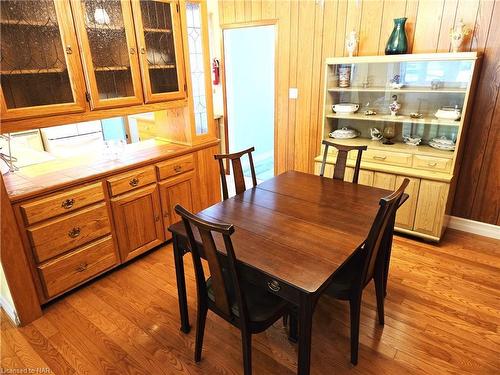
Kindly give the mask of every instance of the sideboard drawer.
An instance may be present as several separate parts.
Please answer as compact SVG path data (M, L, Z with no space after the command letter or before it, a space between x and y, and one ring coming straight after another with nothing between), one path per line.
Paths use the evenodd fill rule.
M47 298L52 297L73 287L110 268L119 262L111 236L108 236L53 260L38 267Z
M415 168L445 172L451 171L452 159L435 157L420 155L414 155L413 160L413 167Z
M32 244L36 258L40 262L56 256L66 251L77 247L110 233L110 223L107 209L105 203L101 203L72 214L65 215L61 218L57 218L27 229L28 235Z
M190 171L194 169L194 158L192 154L171 159L156 165L158 171L159 179L162 180L185 172Z
M46 219L52 218L61 214L67 213L103 200L104 195L101 182L79 188L73 189L32 201L21 205L20 207L26 224L30 225Z
M150 184L156 182L156 177L154 167L150 166L145 168L134 170L134 171L116 176L107 180L108 185L112 196L115 196Z
M368 149L362 153L362 160L366 162L381 163L403 166L412 166L412 155L404 153L388 151ZM356 158L356 154L350 153L348 157Z

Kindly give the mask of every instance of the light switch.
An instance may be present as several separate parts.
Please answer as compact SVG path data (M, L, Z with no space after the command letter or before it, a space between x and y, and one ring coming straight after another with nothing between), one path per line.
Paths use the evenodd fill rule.
M289 99L297 99L298 97L298 88L289 88Z

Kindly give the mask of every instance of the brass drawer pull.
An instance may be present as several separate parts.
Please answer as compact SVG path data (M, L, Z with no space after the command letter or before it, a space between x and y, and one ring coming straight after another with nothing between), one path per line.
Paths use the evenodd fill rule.
M131 47L133 48L130 48L130 54L132 55L136 53L136 52L135 48Z
M430 162L429 161L428 166L433 167L437 166L437 162Z
M387 156L379 156L375 155L374 154L373 159L380 160L386 160Z
M68 236L72 238L75 238L79 236L81 231L80 227L74 227L68 232Z
M138 186L139 182L139 179L138 178L134 178L130 180L129 183L130 186L134 187Z
M67 45L65 49L66 53L69 55L73 53L72 47L69 45Z
M74 199L67 199L62 202L61 207L65 209L69 209L73 207L74 203Z
M279 292L281 288L279 282L275 280L272 280L267 283L269 289L274 292Z
M146 48L145 47L141 47L140 50L140 52L141 54L145 54L146 52Z
M82 272L86 270L88 266L88 264L86 263L81 263L76 269L77 272Z
M180 165L176 165L174 166L174 170L177 174L178 173L182 170L182 166Z

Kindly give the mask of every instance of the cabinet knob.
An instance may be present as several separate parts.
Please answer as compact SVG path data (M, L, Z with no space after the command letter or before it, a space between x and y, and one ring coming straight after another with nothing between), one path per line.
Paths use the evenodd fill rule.
M130 49L130 54L133 55L136 53L136 49L132 47Z
M79 236L81 231L80 227L74 227L68 232L68 236L72 238L75 238Z
M73 53L72 47L69 45L67 45L65 49L65 50L68 55Z
M141 47L140 50L140 52L141 54L145 54L146 52L146 48L145 47Z
M155 221L158 222L160 219L160 215L156 215L155 217Z
M61 207L65 209L69 209L73 207L74 203L74 199L67 199L62 202Z
M182 170L182 166L180 165L175 165L174 167L174 171L177 173L181 171Z
M267 283L268 287L271 291L276 292L280 291L281 288L279 282L275 280L272 280Z
M86 270L88 266L89 265L85 262L86 263L81 263L76 269L77 272L82 272Z
M134 178L130 180L129 183L130 186L135 187L139 184L139 180L138 178Z

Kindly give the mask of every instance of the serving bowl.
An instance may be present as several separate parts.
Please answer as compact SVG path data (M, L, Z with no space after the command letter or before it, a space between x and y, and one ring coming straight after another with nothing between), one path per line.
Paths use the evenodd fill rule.
M359 136L359 134L356 130L352 129L348 129L347 127L342 127L344 128L338 129L328 134L331 138L342 139L348 139L355 138Z
M349 114L354 113L359 110L359 104L351 103L340 103L332 105L332 109L335 113L344 114Z
M435 117L439 119L452 120L459 120L461 116L461 112L460 109L456 108L450 108L444 107L440 109L435 113Z

